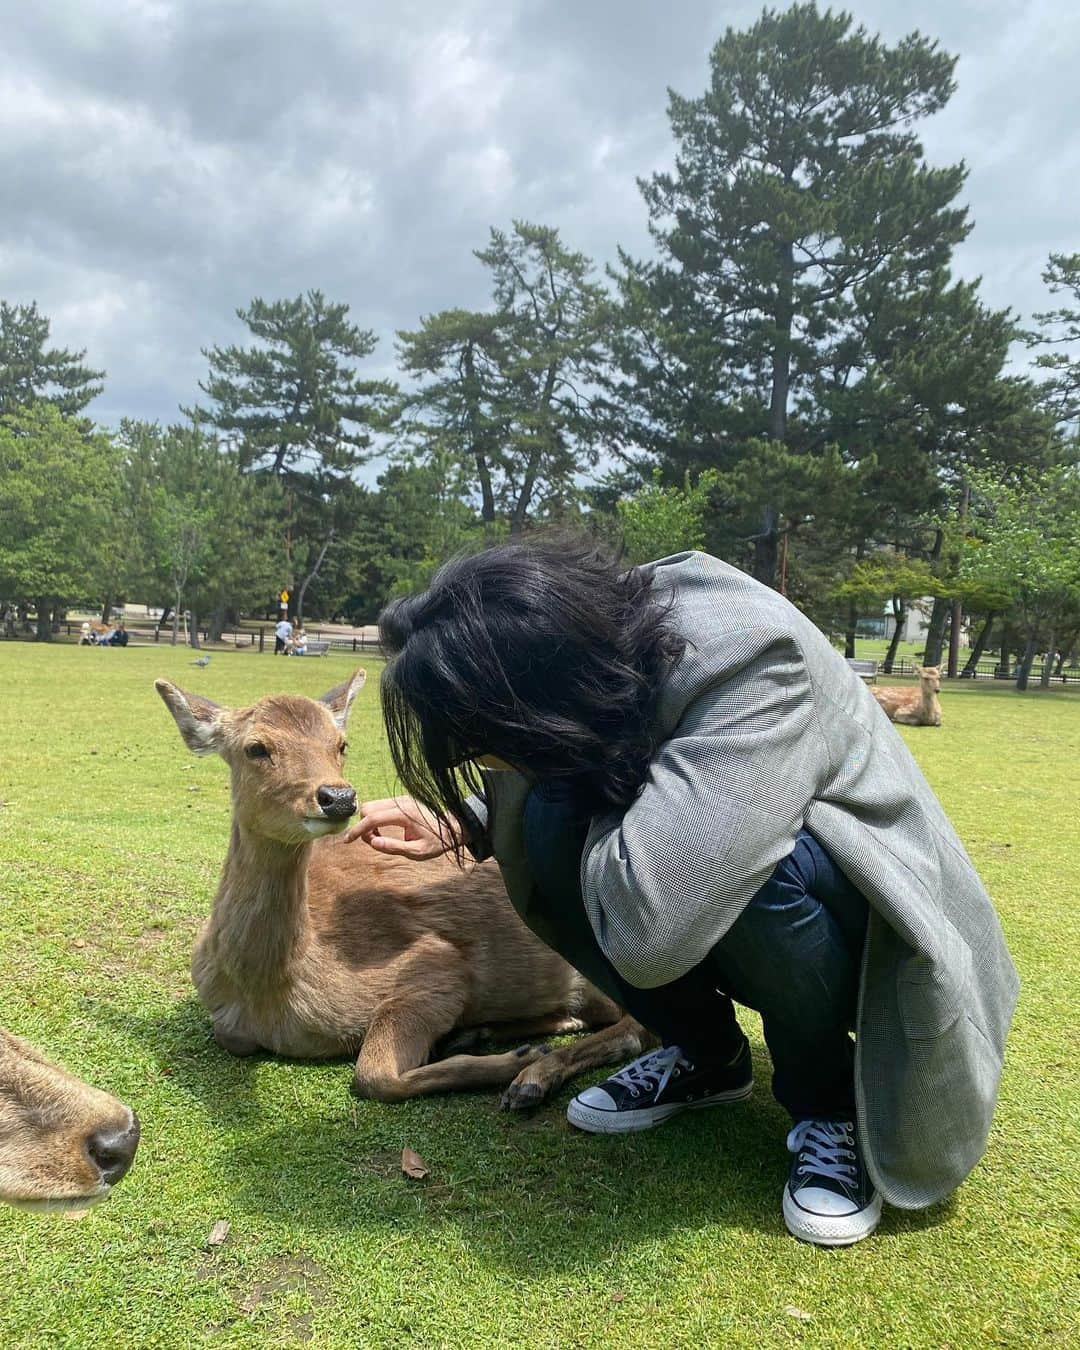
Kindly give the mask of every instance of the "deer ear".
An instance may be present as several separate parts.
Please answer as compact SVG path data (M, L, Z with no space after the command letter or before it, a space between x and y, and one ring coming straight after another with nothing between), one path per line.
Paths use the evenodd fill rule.
M340 731L345 730L352 703L366 681L366 671L359 667L350 678L322 695L318 701L328 707Z
M923 672L924 667L917 663L913 663L913 667L914 671L917 676L921 676Z
M185 743L192 752L201 755L220 752L223 744L222 714L224 710L205 697L183 691L165 679L157 679L155 683L155 688L172 713Z

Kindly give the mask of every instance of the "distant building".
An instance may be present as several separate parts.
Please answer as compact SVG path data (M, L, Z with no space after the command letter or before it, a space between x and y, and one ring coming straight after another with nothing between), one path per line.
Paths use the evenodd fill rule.
M901 641L919 643L925 639L934 602L932 597L923 597L912 602L905 612ZM856 637L891 640L895 627L895 620L891 603L886 603L882 613L859 617L856 624ZM962 638L966 643L968 636L968 626L966 618L962 630Z

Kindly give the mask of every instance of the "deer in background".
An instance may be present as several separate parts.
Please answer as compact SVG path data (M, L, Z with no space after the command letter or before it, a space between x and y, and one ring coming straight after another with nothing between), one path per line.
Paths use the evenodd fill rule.
M335 839L358 809L355 789L343 778L346 721L366 674L360 670L317 701L296 695L267 696L246 708L226 709L161 679L155 683L190 751L221 754L231 770L232 822L229 846L210 917L193 950L192 975L200 999L210 1013L216 1042L238 1056L264 1049L294 1058L356 1056L354 1083L358 1095L384 1101L468 1088L506 1088L502 1104L512 1110L534 1106L571 1076L585 1069L634 1057L655 1039L528 930L511 907L495 864L483 863L463 871L449 858L419 863ZM601 1029L565 1048L531 1047L491 1054L447 1053L447 1037L474 1048L482 1031L506 1041L592 1029Z
M940 666L926 667L915 664L914 669L920 680L919 688L890 686L880 687L871 686L870 691L892 721L909 725L940 726L942 721L941 705L938 697L940 690Z
M0 1027L0 1199L19 1208L38 1211L84 1208L104 1198L129 1169L139 1142L139 1120L128 1107L43 1058L33 1047Z

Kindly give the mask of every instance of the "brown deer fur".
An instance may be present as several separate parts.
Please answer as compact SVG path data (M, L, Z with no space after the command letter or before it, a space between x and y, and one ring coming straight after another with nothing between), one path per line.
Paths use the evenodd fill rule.
M940 689L940 667L923 667L915 664L915 670L920 679L919 687L871 687L870 691L892 721L910 725L940 726L942 721L941 705L938 696Z
M508 1086L504 1106L533 1106L576 1072L636 1055L651 1039L644 1029L531 934L509 904L496 866L490 862L461 871L449 857L419 863L332 838L350 823L326 817L315 796L320 787L350 790L343 777L343 733L350 706L366 677L361 669L319 701L292 695L269 696L244 709L225 709L160 679L156 684L190 750L221 755L231 768L233 817L229 847L211 914L194 950L192 975L219 1044L236 1055L264 1049L294 1057L356 1056L355 1087L360 1095L387 1101L448 1090ZM457 1054L430 1062L440 1042L465 1029L489 1030L505 1040L590 1029L603 1029L563 1049L529 1048L498 1054Z
M131 1109L43 1058L32 1046L0 1028L0 1199L21 1208L37 1210L82 1208L105 1197L112 1186L91 1153L94 1140L116 1136L137 1139L137 1125Z

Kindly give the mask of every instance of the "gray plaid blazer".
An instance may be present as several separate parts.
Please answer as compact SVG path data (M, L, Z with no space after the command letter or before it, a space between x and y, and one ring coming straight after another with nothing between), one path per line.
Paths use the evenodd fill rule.
M667 676L655 718L659 746L646 787L626 812L594 817L582 858L582 887L588 914L601 949L629 983L648 988L672 981L703 960L787 853L804 824L870 902L871 914L863 960L856 1032L856 1092L862 1143L871 1176L887 1202L912 1209L938 1201L961 1182L984 1152L1018 981L990 900L962 844L903 741L866 688L820 631L784 598L732 567L700 553L683 553L652 564L657 593L674 596L673 622L687 641L686 654ZM488 771L484 802L470 802L487 827L478 852L494 852L516 910L544 931L535 890L524 861L520 816L529 785L516 772Z

